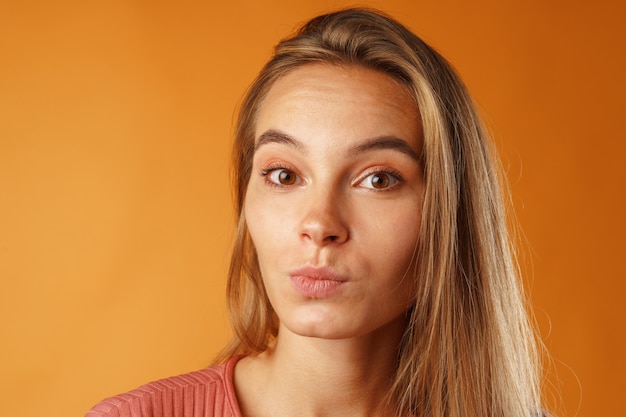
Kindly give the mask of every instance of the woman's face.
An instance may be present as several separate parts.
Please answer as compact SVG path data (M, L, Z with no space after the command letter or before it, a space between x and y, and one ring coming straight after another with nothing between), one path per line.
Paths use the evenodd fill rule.
M413 300L414 275L412 265L420 224L424 185L419 158L422 142L417 108L404 88L382 73L358 67L344 68L327 64L310 64L293 71L278 80L271 88L259 111L255 135L256 141L252 172L245 200L245 218L256 249L266 291L283 327L300 335L335 339L361 336L404 321L405 312Z

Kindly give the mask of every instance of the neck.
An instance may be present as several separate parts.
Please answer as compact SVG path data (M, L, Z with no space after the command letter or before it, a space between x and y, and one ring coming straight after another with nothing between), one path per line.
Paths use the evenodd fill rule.
M378 331L359 337L338 340L307 337L298 335L281 326L275 343L259 356L250 358L237 367L242 369L240 400L242 411L245 417L298 415L304 417L393 415L393 411L385 407L387 395L395 374L398 348L406 323L402 320ZM259 413L259 404L271 404L270 408ZM252 402L248 401L250 394L254 398ZM246 390L243 385L255 388ZM245 382L249 375L253 378Z

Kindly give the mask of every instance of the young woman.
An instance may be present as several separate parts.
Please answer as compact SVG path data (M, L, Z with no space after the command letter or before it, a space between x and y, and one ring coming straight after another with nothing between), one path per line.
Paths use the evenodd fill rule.
M298 416L535 417L541 414L540 387L535 338L526 313L507 229L498 164L468 92L444 58L396 21L376 11L352 9L313 18L292 37L282 41L249 90L239 115L234 148L234 180L238 226L228 285L229 306L235 337L210 369L147 384L143 388L101 402L87 416Z

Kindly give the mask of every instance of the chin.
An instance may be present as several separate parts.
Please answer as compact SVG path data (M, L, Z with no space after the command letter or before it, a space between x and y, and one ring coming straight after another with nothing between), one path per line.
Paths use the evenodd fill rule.
M321 326L310 326L300 326L292 329L286 326L287 330L299 336L304 337L321 339L332 340L340 340L352 338L359 335L349 331L340 331L336 329L324 328Z
M288 331L299 336L324 339L345 339L359 336L363 333L361 329L356 329L347 323L341 323L335 318L327 318L317 317L313 318L309 316L305 318L292 317L288 320L281 322L283 328Z

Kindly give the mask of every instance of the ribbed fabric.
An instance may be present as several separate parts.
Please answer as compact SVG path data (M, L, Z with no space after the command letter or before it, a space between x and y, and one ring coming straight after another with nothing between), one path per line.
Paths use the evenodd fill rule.
M127 393L106 399L99 403L87 413L85 417L241 417L235 394L233 382L234 367L239 358L235 357L224 364L198 371L152 382Z

